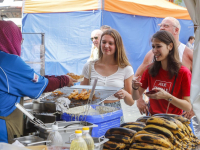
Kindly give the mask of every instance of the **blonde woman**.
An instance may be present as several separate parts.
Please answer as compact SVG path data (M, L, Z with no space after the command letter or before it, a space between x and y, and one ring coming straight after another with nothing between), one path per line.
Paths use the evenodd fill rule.
M124 99L125 103L130 106L134 104L134 100L133 100L131 95L132 91L132 81L134 74L133 69L130 64L126 55L124 47L121 36L120 35L117 31L113 29L109 29L102 34L100 42L99 51L99 59L97 60L86 63L83 69L82 73L84 76L84 81L81 82L81 85L92 85L94 81L94 79L98 77L97 87L98 86L120 87L124 88L115 94L104 101L104 104L108 106L116 107L121 108L120 101L120 99ZM90 64L91 66L91 72L89 72L90 68ZM89 79L90 76L90 81Z

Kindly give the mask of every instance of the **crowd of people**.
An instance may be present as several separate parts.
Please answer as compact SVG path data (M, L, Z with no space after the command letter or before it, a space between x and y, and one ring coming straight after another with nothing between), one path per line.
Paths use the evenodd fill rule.
M168 103L170 103L170 107L168 113L183 115L189 119L193 117L198 125L196 118L195 120L194 113L190 101L190 93L191 79L193 56L193 48L187 46L179 41L179 36L181 28L180 24L178 20L172 17L165 17L159 25L160 29L152 38L152 48L146 55L142 63L138 68L136 72L133 78L133 85L136 81L138 88L132 87L132 105L136 99L137 101L137 106L141 114L146 114L146 115L158 113L166 113ZM111 76L109 76L110 69L106 70L105 68L110 64L101 67L104 68L98 72L98 63L102 61L102 55L98 57L94 59L89 63L90 61L86 64L83 70L83 73L85 77L85 81L80 84L90 84L90 78L92 79L93 76L89 76L88 74L94 75L94 77L98 77L97 75L101 75L101 77L105 77L105 86L109 86L111 84L106 84L107 78ZM143 94L145 91L145 89L150 90L154 89L158 92L154 94L145 94L150 100L147 102L143 100ZM126 104L127 104L126 96L120 97L114 96L118 98L118 103L114 105L111 103L116 103L114 100L108 102L114 106L120 107L119 99L124 99ZM100 45L102 41L98 38L99 46L97 43L96 50L104 56L103 49ZM194 37L190 36L188 42L192 45L194 42ZM124 78L124 87L125 87L127 78ZM163 47L171 47L170 51L168 48L163 50ZM166 51L167 49L169 53L167 54L161 51ZM89 73L90 64L92 67L91 72ZM114 30L108 27L107 26L106 30ZM97 40L93 39L94 46ZM130 92L126 90L127 88L124 88L129 94ZM123 67L118 66L119 69ZM93 36L91 33L91 39ZM116 53L114 57L117 57ZM115 79L114 75L112 79ZM117 85L111 85L114 86L119 86ZM101 39L103 36L101 34ZM93 53L91 50L91 55ZM140 83L141 87L139 88ZM103 33L106 31L102 31ZM119 43L115 43L116 45ZM108 72L107 74L104 72Z
M84 85L91 85L96 77L98 80L97 85L102 86L122 87L122 89L104 101L104 105L116 107L120 107L120 100L124 100L127 105L133 105L137 99L137 106L141 114L151 115L159 113L166 113L166 111L172 114L183 115L188 118L191 119L194 115L190 101L190 94L191 78L193 55L193 51L185 45L179 41L179 35L181 27L179 21L172 17L165 17L160 25L160 31L158 31L151 37L152 48L146 55L142 63L138 68L135 74L131 65L127 57L122 38L119 33L119 32L106 25L103 26L99 29L92 31L91 36L91 40L93 44L91 51L91 55L84 67L82 73L84 76L84 80L79 84ZM44 92L48 92L66 86L72 86L75 80L66 75L56 76L42 76L38 74L32 69L20 58L21 50L22 35L20 30L13 22L7 21L0 21L0 92L0 122L1 126L0 131L0 142L7 142L16 135L18 136L23 135L23 127L22 123L23 117L22 113L16 109L15 104L16 102L23 103L21 97L28 96L32 98L37 98ZM147 107L147 103L142 99L143 92L149 99L149 108ZM150 91L154 90L154 93L145 92L145 90ZM167 109L168 103L170 106L168 110ZM121 121L123 123L123 117Z

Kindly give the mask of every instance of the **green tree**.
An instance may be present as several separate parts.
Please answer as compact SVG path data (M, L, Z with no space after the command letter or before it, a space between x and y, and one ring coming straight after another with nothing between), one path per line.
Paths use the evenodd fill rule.
M180 5L182 2L182 0L175 0L174 2L175 4Z

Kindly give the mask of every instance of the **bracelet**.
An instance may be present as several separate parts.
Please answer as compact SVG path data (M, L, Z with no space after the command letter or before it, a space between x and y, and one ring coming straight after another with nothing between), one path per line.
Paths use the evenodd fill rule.
M138 90L139 87L135 88L133 86L131 87L135 90Z

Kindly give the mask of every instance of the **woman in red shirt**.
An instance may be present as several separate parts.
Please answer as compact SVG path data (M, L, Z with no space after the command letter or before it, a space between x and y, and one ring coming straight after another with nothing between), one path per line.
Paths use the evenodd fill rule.
M137 78L132 81L132 89L133 87L132 93L133 99L138 99L144 92L148 87L150 91L153 90L155 92L145 93L150 99L150 106L149 110L151 115L159 113L165 113L174 114L181 115L183 111L190 111L192 107L190 101L191 72L187 68L182 65L179 59L179 55L176 42L173 36L169 31L160 31L156 32L153 36L151 40L152 44L152 50L154 55L154 59L152 64L150 64L142 76ZM169 103L169 109L167 109Z

